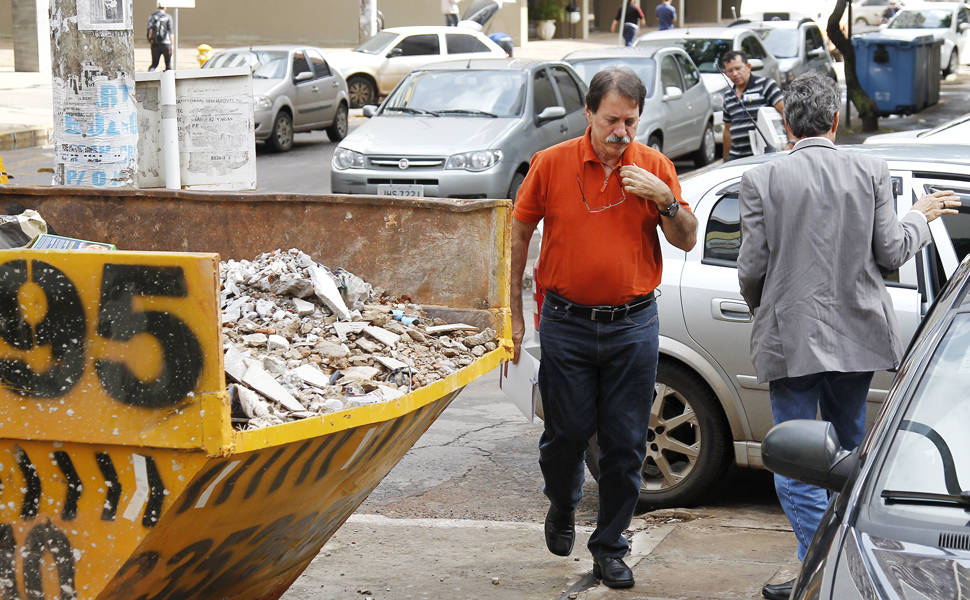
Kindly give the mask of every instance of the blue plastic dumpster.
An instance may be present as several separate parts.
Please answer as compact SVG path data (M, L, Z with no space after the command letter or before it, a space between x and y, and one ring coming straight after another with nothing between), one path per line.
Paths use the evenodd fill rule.
M869 97L875 101L881 116L892 114L912 114L939 101L940 52L939 47L942 42L936 40L930 35L907 38L890 37L881 32L853 37L852 41L856 55L856 72L861 85Z

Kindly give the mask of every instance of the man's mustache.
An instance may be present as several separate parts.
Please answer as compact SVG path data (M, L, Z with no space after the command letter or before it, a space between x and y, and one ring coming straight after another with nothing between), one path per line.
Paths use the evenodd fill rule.
M631 139L625 135L621 137L614 134L610 134L605 140L606 143L618 143L627 144L631 143Z

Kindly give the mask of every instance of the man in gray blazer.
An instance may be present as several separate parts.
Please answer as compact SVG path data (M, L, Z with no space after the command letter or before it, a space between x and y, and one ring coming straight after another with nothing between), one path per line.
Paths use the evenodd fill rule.
M887 163L864 155L839 151L835 146L840 95L832 80L812 72L794 79L785 95L784 114L789 135L798 140L791 153L747 171L741 180L740 202L742 242L737 266L742 295L754 313L751 350L758 380L768 382L774 422L815 418L818 409L823 420L832 421L843 447L850 449L860 444L865 432L865 401L874 371L897 367L903 352L892 303L879 269L896 270L930 240L928 222L943 214L954 214L961 201L948 190L926 195L901 220L897 219ZM828 502L825 490L775 475L777 495L798 539L798 559L802 560ZM765 598L788 599L792 582L763 587Z

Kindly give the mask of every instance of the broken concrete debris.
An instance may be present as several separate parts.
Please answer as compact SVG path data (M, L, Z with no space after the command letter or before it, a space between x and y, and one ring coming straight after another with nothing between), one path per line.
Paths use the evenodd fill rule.
M496 331L429 318L417 304L391 302L387 294L376 293L371 285L344 269L331 270L298 249L265 253L252 260L227 261L220 264L222 322L225 344L225 366L233 408L233 422L238 429L255 429L371 404L390 401L451 374L497 347Z

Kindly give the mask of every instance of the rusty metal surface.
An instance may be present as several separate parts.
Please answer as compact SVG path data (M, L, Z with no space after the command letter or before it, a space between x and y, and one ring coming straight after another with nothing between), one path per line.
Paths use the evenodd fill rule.
M506 243L495 238L505 235L512 204L505 200L408 199L354 196L194 192L154 190L107 190L84 188L3 186L0 190L4 210L12 201L37 210L58 234L89 240L109 241L126 250L197 252L218 252L222 258L251 259L260 253L278 248L299 248L330 267L342 267L395 294L408 294L415 302L459 308L486 309L504 306L505 280L501 275L506 258L493 249Z

